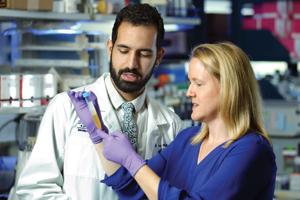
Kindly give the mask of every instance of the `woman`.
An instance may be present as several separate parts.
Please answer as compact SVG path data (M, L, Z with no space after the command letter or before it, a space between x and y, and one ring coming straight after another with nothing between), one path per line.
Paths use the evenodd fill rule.
M188 77L190 81L187 96L191 98L193 107L191 119L202 123L202 127L193 127L183 130L169 146L160 152L146 163L132 148L126 136L120 132L115 132L109 135L100 130L93 131L97 137L102 138L104 142L96 144L101 161L105 167L108 177L102 181L113 188L119 195L120 199L178 199L265 199L273 199L276 170L275 157L272 149L270 140L265 130L261 116L260 97L257 83L248 58L240 48L230 43L219 43L217 44L203 44L198 46L193 50L189 65ZM82 110L78 114L81 119L87 123L92 120L85 116L80 117L81 113L87 113L86 106L81 106ZM82 101L81 94L74 94L72 100L75 106ZM124 166L120 168L116 165L104 159L104 158Z

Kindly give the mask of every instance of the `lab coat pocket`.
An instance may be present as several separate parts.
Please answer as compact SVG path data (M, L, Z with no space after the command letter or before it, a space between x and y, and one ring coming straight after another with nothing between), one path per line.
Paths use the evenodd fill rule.
M90 178L99 178L99 166L100 168L99 162L94 145L91 141L87 132L78 131L76 130L70 135L66 143L65 150L64 174L71 176L78 176Z
M153 157L161 148L163 144L161 132L160 133L159 129L158 129L151 131L151 135L147 136L147 138L142 138L145 139L138 144L142 144L141 147L140 151L142 155L143 149L142 148L146 149L145 150L145 155L143 155L145 159L149 159ZM147 142L144 142L145 141Z
M151 135L148 136L146 141L148 142L146 144L147 146L145 154L145 159L149 159L155 155L158 151L167 147L171 142L174 138L173 133L169 127L167 126L162 126L158 127L152 131Z

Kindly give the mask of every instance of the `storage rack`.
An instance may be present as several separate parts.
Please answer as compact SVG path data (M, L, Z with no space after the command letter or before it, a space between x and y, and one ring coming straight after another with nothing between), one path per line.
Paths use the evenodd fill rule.
M290 71L292 76L298 76L297 67L297 60L292 60L287 49L274 37L270 31L266 30L242 30L242 16L241 12L242 8L245 3L251 3L251 4L264 2L271 1L275 0L247 0L243 1L237 0L231 0L232 9L231 18L231 35L232 41L239 45L246 53L250 56L251 60L258 61L285 61L288 63L288 67Z
M85 22L89 22L110 23L114 21L115 15L110 14L106 15L101 14L97 14L93 16L87 13L58 13L38 11L28 11L20 10L4 9L0 9L0 22L14 22L18 25L29 24L33 22L54 23L68 23ZM46 46L32 44L20 45L17 51L12 49L12 52L19 52L23 53L28 54L28 52L37 52L58 51L63 53L74 52L90 51L92 49L105 49L104 42L100 45L90 43L88 47L83 48L74 46L71 47L46 45ZM200 17L174 17L164 16L164 23L167 25L171 24L182 25L190 27L200 26L202 22ZM41 63L39 59L24 59L20 58L18 62L12 64L16 66L21 64L24 68L29 60L31 65L26 65L33 67L37 68ZM22 113L31 112L32 108L0 108L0 113L9 113L10 111L14 113ZM199 14L203 13L203 6L203 2L201 3L196 3L201 9L199 9ZM42 67L50 67L54 62L44 62ZM80 69L80 62L75 65L69 67L76 69ZM64 67L65 63L62 62L60 67ZM191 38L187 36L187 39Z

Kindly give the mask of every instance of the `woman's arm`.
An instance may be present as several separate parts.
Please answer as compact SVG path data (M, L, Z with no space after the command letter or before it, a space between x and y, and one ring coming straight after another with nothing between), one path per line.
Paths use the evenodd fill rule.
M160 180L160 177L147 165L145 165L139 169L135 175L134 178L149 199L154 200L158 199L158 188Z
M98 155L99 159L104 170L107 175L110 176L116 172L120 167L120 165L114 162L108 160L104 157L103 152L103 143L101 142L102 143L94 144L94 145Z
M209 169L203 168L204 172L209 174L206 181L197 181L198 177L203 178L200 171L196 173L192 178L193 184L192 188L178 187L183 184L178 180L171 184L168 177L162 174L168 173L168 176L176 176L177 172L173 173L165 170L171 170L171 168L165 168L168 161L174 165L184 165L184 163L178 163L175 156L168 157L164 163L164 167L159 169L159 173L157 173L157 164L152 165L158 157L162 161L164 151L176 151L176 148L169 148L173 143L150 160L147 165L143 165L133 176L135 180L128 178L124 180L124 176L119 176L118 172L107 179L106 184L111 186L120 194L126 194L132 198L128 199L142 199L140 195L135 195L135 191L141 190L130 190L130 193L127 193L128 189L138 184L149 199L196 199L200 200L205 199L217 199L221 200L238 199L257 199L260 195L264 199L271 200L273 196L274 184L276 172L276 166L272 149L266 144L251 140L247 141L239 142L228 149L215 161L213 165L209 165ZM184 148L176 143L176 147L181 149ZM189 182L187 170L187 177L184 181ZM109 179L114 181L107 181ZM125 152L123 150L119 152Z

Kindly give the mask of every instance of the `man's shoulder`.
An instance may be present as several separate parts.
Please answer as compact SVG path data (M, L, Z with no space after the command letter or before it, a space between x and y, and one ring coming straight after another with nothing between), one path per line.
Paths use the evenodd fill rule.
M177 114L169 107L165 105L159 101L155 99L148 96L147 98L148 106L152 108L153 109L154 109L158 112L166 113L170 115L176 115L177 117Z
M165 119L166 121L171 122L171 121L177 123L181 123L181 119L180 118L171 107L169 107L163 104L159 101L148 97L147 99L148 109L152 111L155 116L159 117L159 116Z

